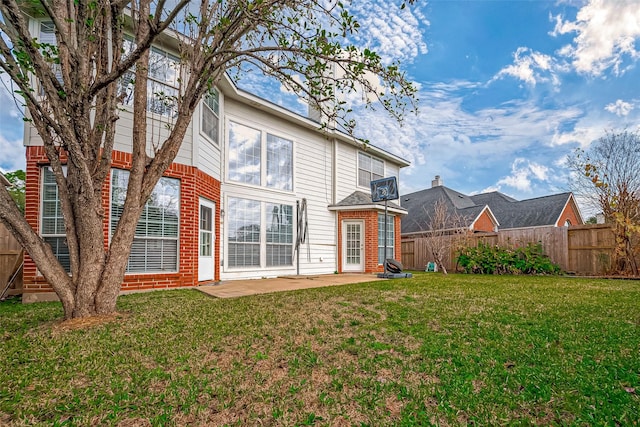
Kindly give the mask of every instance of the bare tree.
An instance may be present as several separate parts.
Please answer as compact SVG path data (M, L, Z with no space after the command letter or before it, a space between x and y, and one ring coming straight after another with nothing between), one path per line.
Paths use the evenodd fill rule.
M427 222L427 229L424 236L428 250L431 254L435 263L443 274L447 275L447 270L444 262L449 259L452 249L456 247L468 232L467 219L455 211L450 210L444 200L440 199L434 205L431 211L425 211Z
M144 0L36 0L32 2L4 0L0 1L0 69L10 77L28 112L28 117L40 136L58 188L70 258L70 275L57 260L50 246L32 229L4 188L0 188L0 219L21 243L63 303L65 319L114 312L138 219L157 182L176 157L199 99L213 88L227 70L248 67L274 77L321 109L326 123L350 131L355 124L345 103L335 101L337 91L365 90L367 103L376 101L397 119L415 106L415 90L397 64L384 65L377 53L347 44L348 36L360 26L342 3L319 0L177 0L173 2ZM132 160L123 212L107 248L104 241L103 226L102 187L109 174L120 105L126 97L133 111ZM151 45L160 41L173 46L178 55L178 69L173 70L178 88L175 93L148 93L148 76L153 66ZM147 109L150 103L160 103L155 107L171 109L172 120L161 125L168 127L168 136L152 145L153 154L146 154L150 139ZM54 40L40 40L30 33L30 16L50 20Z
M610 130L586 150L578 149L568 159L568 164L572 172L571 185L575 194L603 213L606 222L613 225L616 243L612 265L613 273L638 275L638 261L639 249L637 243L640 227L640 134L629 130L617 131Z

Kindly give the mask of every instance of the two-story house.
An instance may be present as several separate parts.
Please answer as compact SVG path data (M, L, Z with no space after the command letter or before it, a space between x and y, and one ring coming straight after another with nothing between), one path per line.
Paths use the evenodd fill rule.
M282 276L382 271L384 240L387 236L388 257L400 259L400 219L407 211L393 203L389 204L390 220L384 230L384 204L371 202L369 181L383 177L396 176L408 162L373 145L364 145L340 131L321 129L317 121L292 112L240 89L226 75L214 91L203 99L196 111L176 159L158 183L139 221L122 287L123 291L190 286L226 280ZM24 137L27 164L26 217L31 224L52 247L63 264L68 263L63 221L55 183L39 136L30 124L26 122ZM125 195L131 158L132 115L126 81L122 85L122 109L117 126L111 174L104 184L105 243L118 221ZM169 44L152 47L149 84L154 86L150 93L176 91L179 84L174 70L178 60ZM26 256L24 270L24 301L33 301L56 298L51 288L38 272L34 263ZM152 95L147 107L149 117L156 125L149 135L149 147L162 139L166 130L158 124L176 112ZM53 40L52 25L45 20L32 20L34 35L42 40Z

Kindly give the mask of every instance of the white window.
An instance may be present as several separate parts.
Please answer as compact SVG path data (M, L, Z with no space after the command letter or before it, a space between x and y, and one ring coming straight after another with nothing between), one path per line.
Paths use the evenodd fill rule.
M62 72L60 64L56 60L58 56L57 42L55 34L55 24L51 21L41 21L39 35L40 50L45 53L45 56L50 58L50 65L58 81L62 83Z
M270 203L263 203L259 201L237 198L228 198L227 223L229 224L227 266L231 268L286 266L292 266L293 260L293 206L284 204ZM265 254L265 259L261 259L261 254Z
M385 214L378 214L378 264L383 264L385 259L384 255L385 241ZM387 215L386 234L387 259L394 259L394 225L395 217L392 215Z
M359 151L358 156L358 185L364 187L370 188L370 182L384 177L384 161Z
M48 167L43 168L41 207L41 224L40 233L44 241L50 245L59 262L65 269L68 273L70 270L70 258L66 238L64 222L58 190L54 174Z
M204 257L211 257L213 254L213 209L207 205L201 204L200 207L200 218L199 231L200 235L199 242L199 256Z
M249 184L287 191L293 191L293 141L233 122L229 123L229 181Z
M292 191L293 187L292 146L292 141L269 134L267 134L267 167L266 186L272 188L288 191Z
M251 200L235 198L229 198L228 205L228 214L229 241L228 246L227 265L232 268L243 267L260 267L260 225L261 221L260 202Z
M266 203L266 218L267 216L266 237L267 242L266 249L266 262L267 266L292 266L293 234L293 207L289 205Z
M147 104L147 111L168 117L175 117L177 114L177 99L180 76L180 62L179 58L169 53L155 47L151 47L150 54L148 72L147 91L148 95ZM118 90L122 105L133 106L133 96L135 73L134 67L123 75L120 81ZM126 38L124 42L124 56L134 50L135 44L131 39Z
M214 142L218 144L219 114L219 94L217 90L213 89L204 96L202 104L202 111L201 128L203 133Z
M229 131L229 180L237 182L256 185L260 185L261 173L261 131L232 122L230 122Z
M158 182L144 208L137 225L126 271L130 273L140 273L178 271L179 235L180 181L174 178L162 177ZM112 235L123 212L129 176L129 172L124 170L112 169L111 212L110 224Z

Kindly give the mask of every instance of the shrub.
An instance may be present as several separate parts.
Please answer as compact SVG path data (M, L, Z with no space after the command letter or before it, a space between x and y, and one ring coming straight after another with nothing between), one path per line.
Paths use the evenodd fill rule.
M457 263L465 273L482 274L561 274L561 268L556 264L554 264L544 252L541 243L528 243L526 246L514 248L495 246L491 246L480 242L477 247L469 247L461 249L458 254Z

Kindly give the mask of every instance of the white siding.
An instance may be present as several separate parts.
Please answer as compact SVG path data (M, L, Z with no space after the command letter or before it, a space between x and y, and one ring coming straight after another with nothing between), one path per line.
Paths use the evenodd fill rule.
M132 152L133 116L131 112L126 110L120 112L120 117L116 123L116 132L114 138L114 150L130 153ZM148 154L153 155L152 144L164 141L169 134L164 122L157 120L149 120L147 127L148 142L147 147ZM192 142L193 132L191 124L185 135L183 142L176 158L174 161L181 164L192 165ZM35 128L31 127L29 132L25 132L25 145L32 146L36 146L43 145L42 139ZM217 163L219 166L219 159Z
M370 189L358 186L357 173L357 148L343 143L339 143L337 149L338 149L337 156L337 198L336 202L339 202L357 190L366 192Z
M125 108L120 114L120 118L116 123L116 131L114 145L115 150L132 153L133 113ZM148 115L147 126L147 152L151 157L153 154L153 146L162 143L170 135L170 131L167 127L167 122L164 118L160 118L156 115ZM187 130L181 146L174 162L187 165L192 165L193 127L193 120Z
M236 197L291 205L294 209L294 221L296 221L296 201L307 200L308 236L307 243L303 244L300 251L300 274L331 274L337 270L336 249L337 238L336 223L336 214L327 209L332 202L332 142L314 130L302 128L226 98L224 128L229 120L284 137L293 141L294 169L293 184L294 188L293 192L278 191L263 187L244 185L228 182L224 176L222 188L223 209L229 197ZM230 269L223 264L221 271L221 279L257 278L297 274L295 251L293 265L289 267L250 269ZM224 260L228 231L225 226L223 217L223 230L222 259ZM229 137L225 131L224 136L225 143Z

